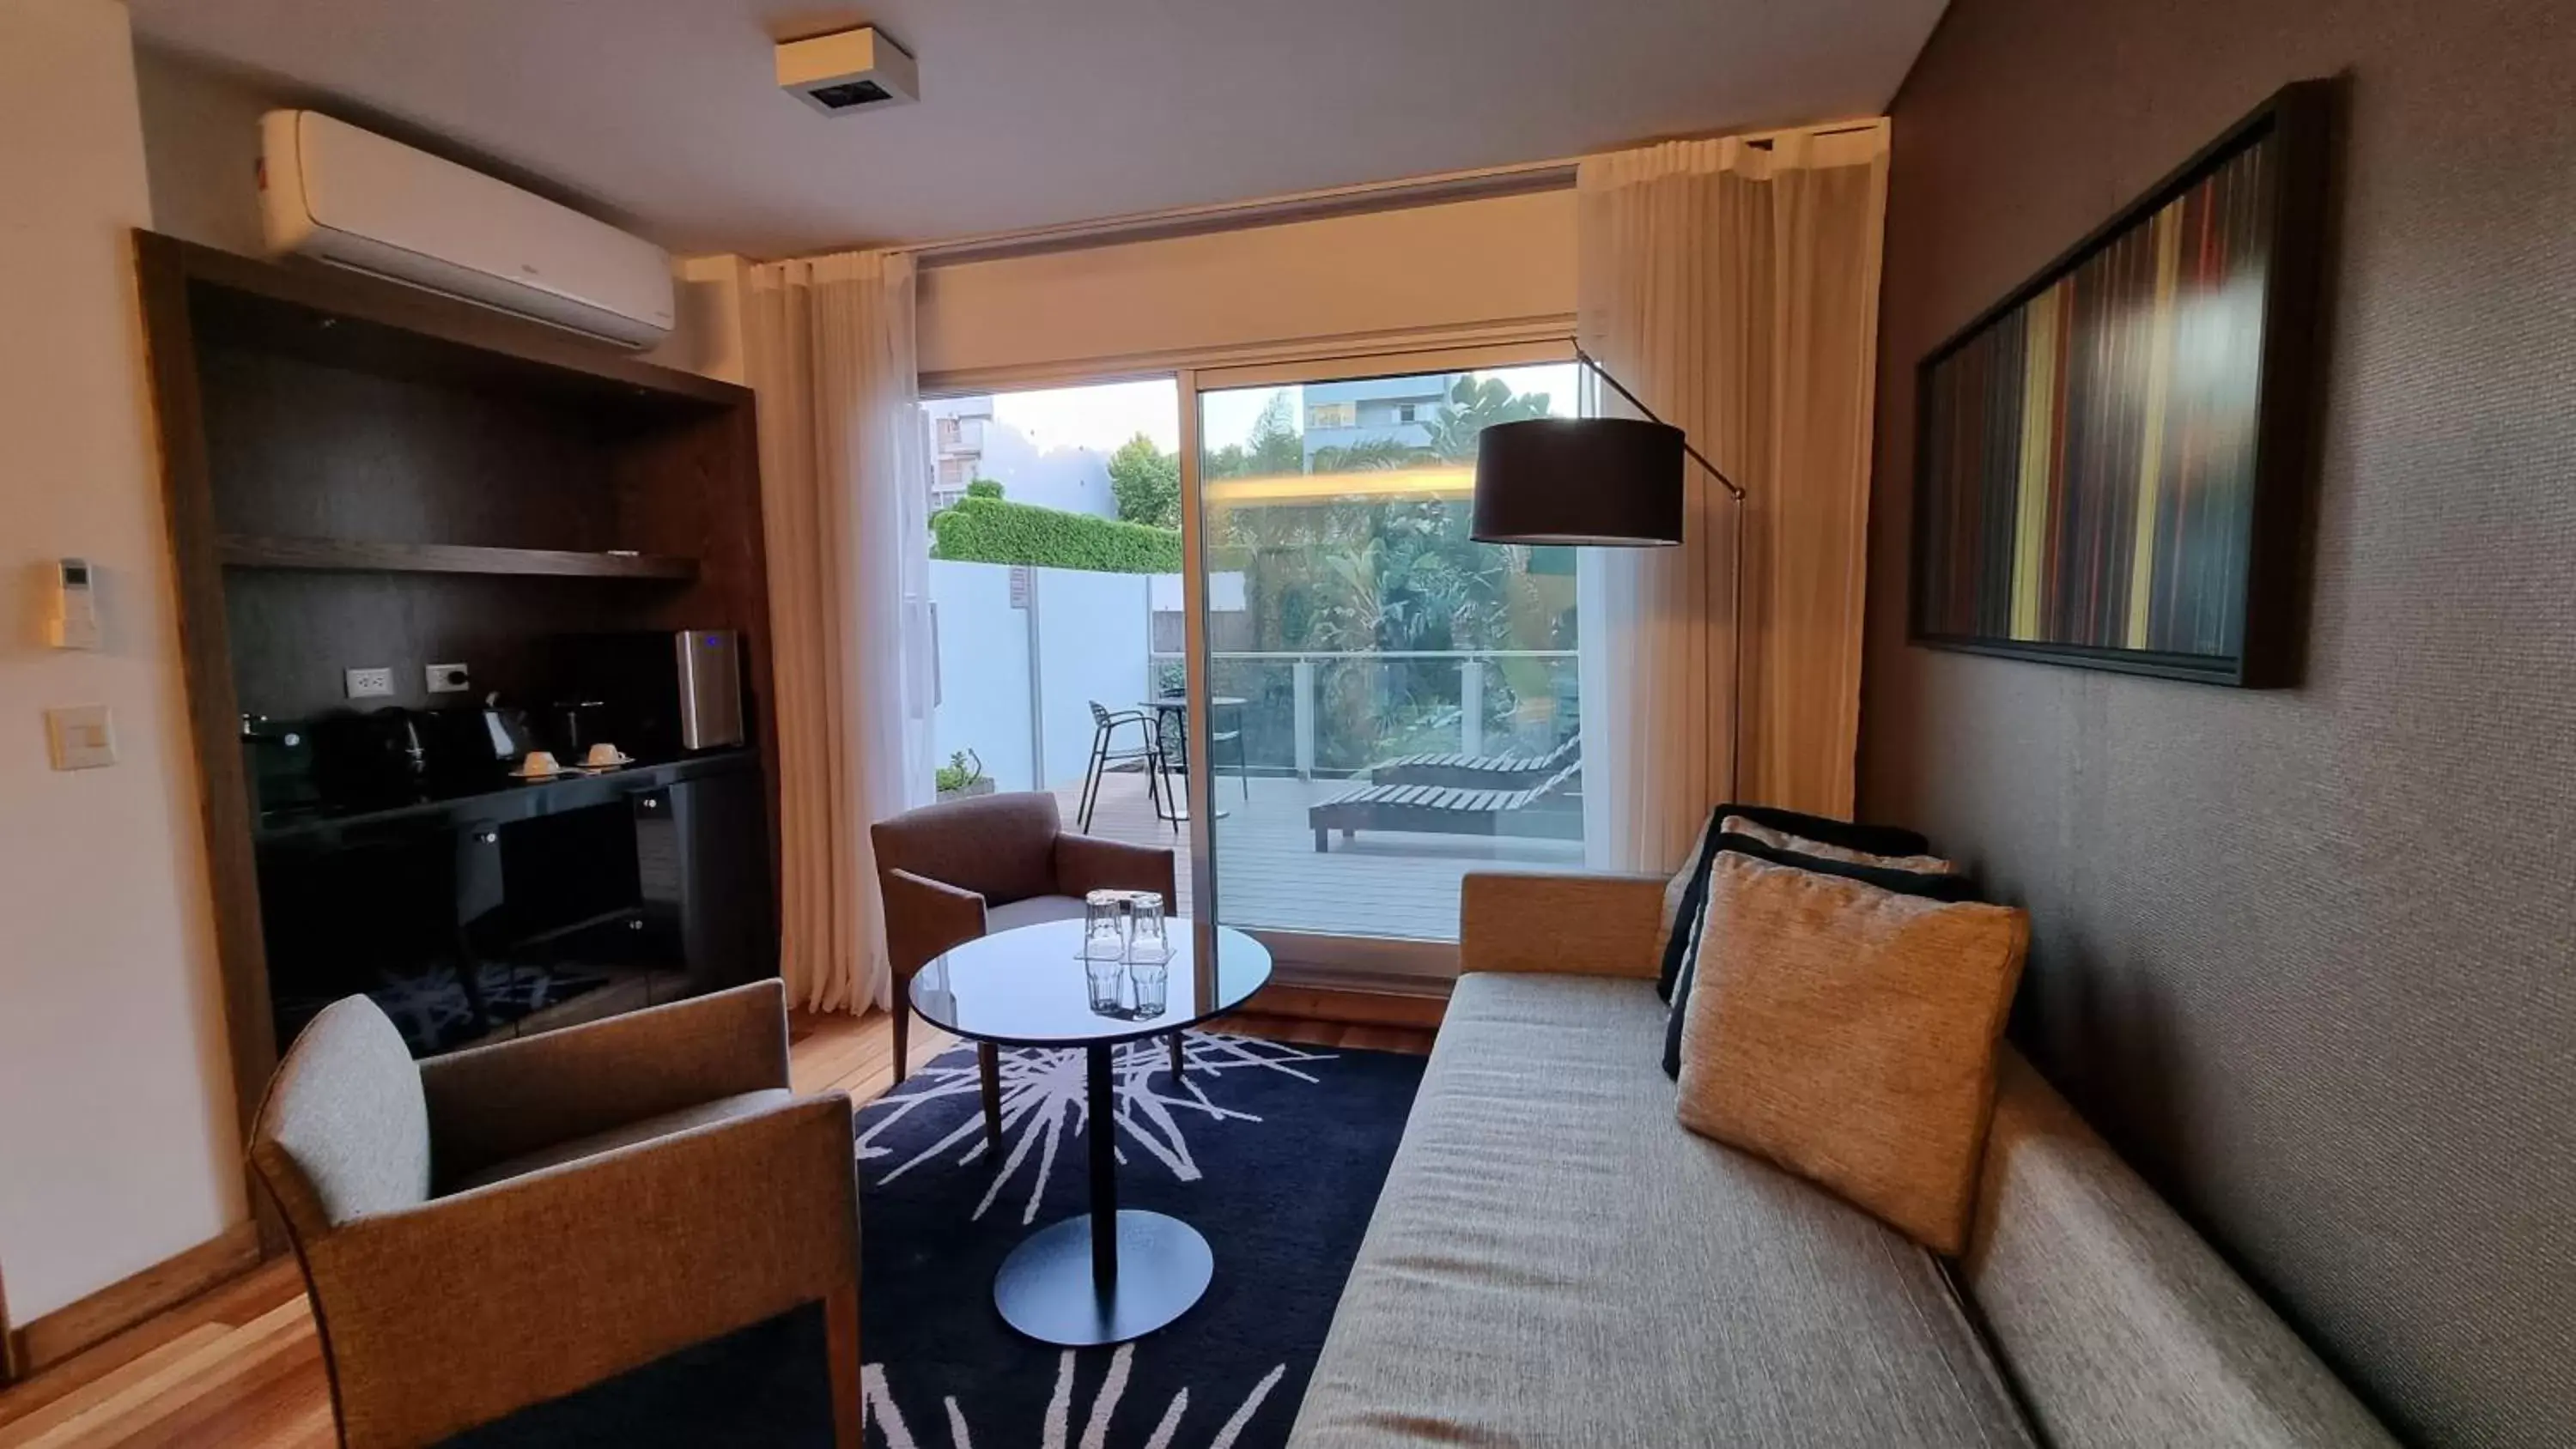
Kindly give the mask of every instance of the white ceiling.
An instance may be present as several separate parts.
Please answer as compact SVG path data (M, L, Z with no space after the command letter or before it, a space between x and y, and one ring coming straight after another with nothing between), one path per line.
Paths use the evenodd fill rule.
M128 0L139 33L152 43L254 74L279 93L497 161L677 249L774 255L860 242L933 239L1563 156L1649 138L1875 113L1884 108L1946 0L1005 0L881 0L866 10L799 8L758 0ZM773 86L771 38L876 22L919 56L923 98L918 104L839 117L820 116Z

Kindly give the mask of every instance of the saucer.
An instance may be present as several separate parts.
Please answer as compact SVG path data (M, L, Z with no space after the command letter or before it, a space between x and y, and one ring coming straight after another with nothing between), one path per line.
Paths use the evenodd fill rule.
M636 763L635 758L628 755L620 754L612 760L604 762L593 761L586 759L577 767L567 767L593 770L611 770Z

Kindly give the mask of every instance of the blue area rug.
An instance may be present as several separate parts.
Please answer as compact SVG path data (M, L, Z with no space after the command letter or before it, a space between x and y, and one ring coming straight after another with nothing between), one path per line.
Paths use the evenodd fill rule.
M1420 1082L1421 1057L1191 1033L1184 1081L1174 1084L1162 1041L1120 1049L1120 1206L1170 1213L1200 1230L1215 1253L1214 1278L1204 1299L1170 1327L1116 1348L1065 1350L1021 1338L998 1317L990 1290L999 1263L1031 1231L1085 1210L1088 1130L1082 1054L1019 1049L1004 1052L1004 1148L986 1148L973 1047L955 1047L859 1113L863 1344L869 1445L889 1449L1101 1444L1108 1449L1247 1449L1284 1443ZM819 1310L793 1313L450 1442L453 1449L551 1444L829 1446L829 1405Z
M1003 1258L1032 1230L1084 1211L1087 1187L1083 1056L1078 1052L1004 1052L1004 1149L986 1150L973 1049L957 1048L861 1112L862 1309L871 1445L915 1449L1046 1443L1232 1449L1284 1443L1421 1079L1423 1058L1191 1033L1183 1082L1173 1083L1164 1042L1140 1043L1119 1052L1120 1206L1164 1212L1195 1226L1214 1250L1215 1274L1205 1298L1170 1327L1118 1348L1066 1351L1022 1338L1000 1320L990 1284Z

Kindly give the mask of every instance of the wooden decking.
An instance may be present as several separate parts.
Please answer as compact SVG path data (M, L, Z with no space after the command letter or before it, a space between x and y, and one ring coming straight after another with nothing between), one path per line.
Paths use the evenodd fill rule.
M1254 777L1246 783L1222 772L1213 783L1220 816L1213 824L1221 921L1228 925L1342 935L1442 941L1456 938L1459 879L1473 869L1582 870L1581 843L1560 839L1365 832L1352 842L1334 838L1330 852L1316 852L1307 808L1351 788L1352 782ZM1091 833L1130 843L1171 847L1181 852L1182 913L1192 913L1188 830L1155 818L1142 774L1113 774L1105 778ZM1079 790L1058 789L1067 828L1074 828Z

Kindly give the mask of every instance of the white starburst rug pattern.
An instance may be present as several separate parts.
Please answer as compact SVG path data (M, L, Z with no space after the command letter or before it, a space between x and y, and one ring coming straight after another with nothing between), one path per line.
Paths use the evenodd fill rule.
M1020 1201L1019 1221L1034 1224L1059 1158L1088 1131L1086 1064L1082 1050L1004 1048L1000 1063L1003 1151L995 1161L980 1108L981 1078L972 1047L944 1053L864 1109L855 1145L859 1163L890 1165L870 1183L881 1188L930 1163L990 1170L989 1184L972 1212L979 1221L1009 1192ZM1319 1080L1311 1069L1338 1054L1280 1042L1192 1031L1184 1037L1184 1070L1178 1083L1171 1079L1168 1042L1160 1037L1113 1048L1120 1166L1131 1163L1131 1147L1160 1162L1180 1182L1196 1182L1202 1175L1187 1140L1190 1127L1221 1122L1260 1124L1260 1116L1220 1102L1227 1079L1247 1073L1274 1074L1310 1085ZM934 1115L962 1098L972 1108L955 1126L900 1159L884 1142L919 1113Z

